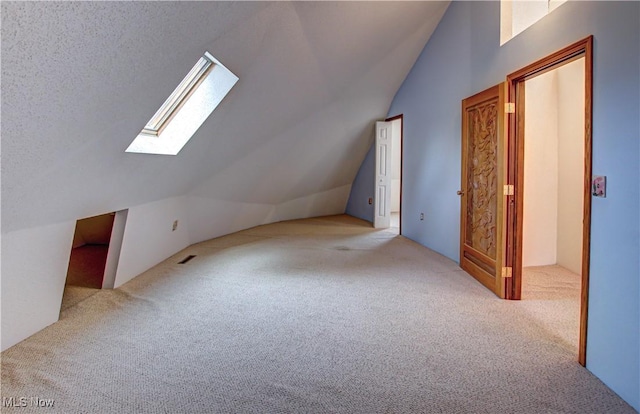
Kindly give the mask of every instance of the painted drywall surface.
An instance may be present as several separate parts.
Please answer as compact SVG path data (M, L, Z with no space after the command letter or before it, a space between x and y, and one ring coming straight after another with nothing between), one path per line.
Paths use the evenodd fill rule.
M191 244L217 237L255 226L286 220L343 213L350 190L350 184L327 192L312 195L277 205L244 203L223 201L193 196L177 197L130 208L127 215L126 224L115 283L115 287L120 286L139 274ZM172 232L172 226L175 219L179 222L176 230Z
M457 238L451 237L452 231L459 233L459 198L456 194L460 181L460 101L471 93L471 64L460 62L461 56L467 59L471 52L469 40L471 36L470 9L453 1L404 83L397 93L388 115L403 114L403 200L403 235L457 260L459 247ZM354 181L347 209L348 214L369 221L373 221L373 207L366 204L368 198L374 196L374 153L372 145ZM447 99L448 106L441 103L440 99ZM424 220L420 220L420 212L425 214ZM449 105L455 101L455 108Z
M1 302L2 312L1 327L2 351L58 320L76 221L71 221L52 225L2 234L2 252L1 275L2 293Z
M189 220L189 228L190 244L196 243L245 229L272 222L275 212L275 206L268 204L234 202L203 197L189 196L186 201Z
M2 10L2 164L2 219L4 232L65 221L184 195L197 187L200 196L231 201L278 204L350 184L369 146L362 135L372 118L384 117L393 97L449 2L162 2L154 4L139 2L65 2L53 3L2 2ZM206 49L241 79L176 157L124 153L133 139ZM229 182L226 173L238 168L243 172ZM247 166L239 166L257 152L258 160ZM33 55L48 65L32 65ZM47 199L47 209L38 207L41 199ZM160 27L180 27L180 30L156 30Z
M638 212L640 208L639 156L640 70L639 60L640 40L640 4L636 2L567 2L501 47L499 43L499 2L452 2L445 15L394 99L389 114L404 113L404 136L403 231L404 235L455 260L459 259L459 232L460 202L455 193L460 184L460 103L462 99L505 80L506 75L589 35L594 34L593 173L608 177L607 199L593 199L592 211L590 282L587 367L636 409L640 409L639 342L640 241ZM362 165L351 194L366 194L371 176L365 177L363 172L373 170ZM425 211L425 221L418 221L419 211ZM368 156L365 163L373 161Z
M523 267L557 264L581 275L584 153L584 58L530 80L526 81L524 189L523 246Z
M587 365L597 376L640 411L640 384L638 371L640 366L639 322L640 270L640 225L638 212L640 208L640 161L640 125L638 121L640 80L638 54L640 47L639 21L640 17L640 3L632 2L613 5L609 3L588 16L589 25L609 27L609 31L599 29L596 34L594 71L593 174L607 176L607 198L592 198L592 209L589 313ZM556 11L572 5L568 3Z
M346 185L320 193L317 193L282 203L276 206L275 215L275 221L280 221L338 214L343 214L345 210L347 201L350 193L351 185Z
M190 226L189 233L191 244L261 225L281 221L313 217L340 214L344 213L351 186L347 185L332 190L303 197L277 205L250 203L233 202L202 197L190 196L186 200Z
M558 216L557 263L577 274L582 274L582 252L584 184L584 79L584 59L580 59L557 69L558 83L558 151L559 156L558 175Z
M365 134L373 117L383 117L394 95L446 7L445 3L336 3L198 2L145 4L145 3L2 3L3 104L2 119L2 232L9 232L130 208L129 225L124 241L116 283L117 287L185 244L172 234L170 241L142 224L156 216L139 217L137 207L186 195L227 202L277 206L281 206L279 216L305 216L310 212L345 203L341 192L332 190L349 186L369 146ZM125 149L206 48L241 79L177 157L124 153ZM253 226L255 218L237 216L241 228ZM29 64L34 55L47 62L47 67ZM315 199L323 208L308 207L302 198ZM180 31L157 31L156 27L182 27ZM203 221L217 220L213 210ZM163 229L168 218L160 214ZM47 209L41 209L42 200L47 199ZM303 209L293 213L293 204ZM142 261L135 257L143 249ZM325 200L328 193L336 199ZM157 242L159 251L151 251Z
M191 244L258 225L285 220L343 213L351 186L347 185L322 193L308 196L277 205L264 205L221 202L193 197L176 197L132 207L128 209L120 253L114 280L109 282L116 288ZM2 349L9 347L58 320L67 269L76 222L5 233L2 237ZM172 232L173 221L178 219L178 228ZM25 274L33 275L27 278Z
M304 216L314 211L332 211L344 203L343 190L333 190L349 186L369 146L366 134L372 118L383 117L393 97L446 8L448 2L365 3L333 2L274 2L50 3L2 2L2 26L2 229L4 233L49 226L48 225L130 208L115 286L120 285L190 242L183 217L177 233L167 234L179 208L172 199L186 196L249 205L267 206L266 217ZM241 79L177 157L124 153L125 149L206 49ZM261 223L251 215L237 216L233 230ZM206 224L217 219L214 209L196 217ZM50 257L50 250L32 251L35 263ZM11 237L3 245L3 253L16 248ZM204 225L200 237L218 233ZM33 55L47 65L33 65ZM160 27L180 27L180 30L156 30ZM10 323L36 323L31 320L17 320ZM319 205L308 206L310 199Z
M523 266L536 266L556 264L557 259L558 221L558 91L556 72L552 71L532 79L526 82L525 106L524 193L523 236Z
M120 258L128 213L128 210L122 210L115 213L115 216L113 222L111 235L108 252L106 260L102 288L105 289L113 289L115 286L118 266Z
M345 212L350 215L373 223L374 211L374 207L373 203L369 204L369 198L373 199L375 191L374 170L375 166L374 159L375 155L374 152L375 148L372 144L356 175L354 180L347 204ZM370 141L373 141L374 135L372 131Z
M126 223L114 286L116 288L186 247L190 244L188 231L189 227L186 201L184 197L177 197L128 208ZM178 227L173 231L173 222L178 219Z
M548 13L548 1L512 1L511 4L512 9L511 24L512 24L511 37L514 37L543 17Z

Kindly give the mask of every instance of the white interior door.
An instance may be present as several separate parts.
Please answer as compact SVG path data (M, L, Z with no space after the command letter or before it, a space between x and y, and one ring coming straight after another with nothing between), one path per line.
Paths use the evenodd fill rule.
M375 156L375 177L376 181L375 186L375 201L374 228L389 228L391 223L391 210L392 156L392 122L376 122Z

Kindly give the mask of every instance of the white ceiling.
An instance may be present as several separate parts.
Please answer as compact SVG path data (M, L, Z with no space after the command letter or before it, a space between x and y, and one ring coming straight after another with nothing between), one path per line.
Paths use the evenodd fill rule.
M160 199L187 194L223 200L274 204L350 184L371 142L373 120L384 118L395 94L446 9L448 2L126 2L2 3L2 110L1 114L2 232L81 218ZM241 79L177 157L124 153L125 149L206 49Z

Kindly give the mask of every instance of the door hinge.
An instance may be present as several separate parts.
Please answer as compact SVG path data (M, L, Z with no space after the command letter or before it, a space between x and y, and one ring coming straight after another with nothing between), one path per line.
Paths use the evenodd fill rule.
M515 113L515 103L514 103L509 102L505 103L505 113L511 114L509 113Z
M503 278L511 278L512 276L512 267L502 267L502 272L501 274Z
M504 185L503 192L504 195L507 196L513 196L514 194L514 185Z

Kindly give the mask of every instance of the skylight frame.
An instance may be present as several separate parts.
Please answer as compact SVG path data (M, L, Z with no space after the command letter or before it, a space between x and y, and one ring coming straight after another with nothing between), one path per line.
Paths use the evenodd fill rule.
M208 75L214 67L216 60L209 52L205 51L204 55L198 61L149 121L142 130L141 134L154 136L158 136L168 124L173 117L181 108L191 95Z
M149 121L150 127L160 129L156 132L154 128L147 133L141 129L124 152L131 153L176 156L182 149L195 135L205 122L222 102L237 82L239 78L217 59L207 51L203 51L205 59L211 60L213 64L209 65L205 62L201 67L197 62L195 72L189 72L192 76L187 75L185 84L193 86L182 88L179 84L178 90L187 92L183 94L176 93L163 108L168 110L164 113L171 114L162 121L162 112L156 111L159 116ZM199 76L203 66L209 66ZM172 109L171 102L177 103ZM199 77L195 83L191 82ZM183 82L179 83L184 86Z

